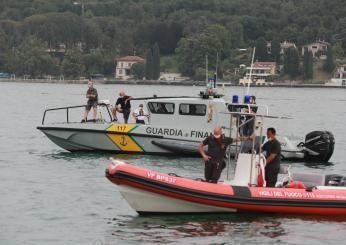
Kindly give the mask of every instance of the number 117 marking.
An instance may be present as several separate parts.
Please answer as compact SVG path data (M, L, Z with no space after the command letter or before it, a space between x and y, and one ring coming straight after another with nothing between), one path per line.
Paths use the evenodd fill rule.
M121 131L122 132L126 131L126 126L117 126L117 131Z

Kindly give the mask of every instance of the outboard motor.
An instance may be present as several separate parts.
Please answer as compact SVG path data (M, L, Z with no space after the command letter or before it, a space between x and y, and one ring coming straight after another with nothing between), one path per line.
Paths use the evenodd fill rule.
M328 131L314 131L309 133L308 133L305 138L305 142L303 144L304 148L305 146L304 154L304 158L306 161L323 162L328 162L334 151L335 139L332 133Z

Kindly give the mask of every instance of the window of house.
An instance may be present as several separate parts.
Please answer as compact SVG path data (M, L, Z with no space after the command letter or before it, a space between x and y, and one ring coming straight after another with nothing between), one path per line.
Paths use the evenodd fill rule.
M182 115L203 116L207 115L206 114L206 105L202 104L180 104L179 107L179 114Z
M174 114L175 105L174 103L156 102L149 102L148 105L150 112L154 114Z
M123 74L123 70L121 69L119 69L119 74Z

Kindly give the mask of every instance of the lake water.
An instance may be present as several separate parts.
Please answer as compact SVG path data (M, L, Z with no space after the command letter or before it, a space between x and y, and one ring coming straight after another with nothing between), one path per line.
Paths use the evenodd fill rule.
M346 219L335 217L324 218L307 216L245 214L193 215L141 217L134 212L122 198L115 185L111 184L103 175L110 157L116 157L133 164L154 170L165 172L174 172L182 176L203 177L203 165L200 158L181 158L150 156L119 155L95 153L70 153L61 149L45 137L36 127L41 123L43 111L47 108L84 104L87 85L7 83L0 83L0 101L2 118L0 124L0 244L150 244L161 243L186 244L343 244L346 239ZM300 163L292 163L292 168L319 173L337 173L346 175L346 132L344 128L346 116L346 90L340 89L296 88L252 88L251 92L256 95L258 104L267 104L270 108L271 113L293 117L291 120L271 120L268 126L276 126L278 133L303 137L308 131L328 129L334 133L336 140L335 152L328 164L317 165ZM195 95L203 88L197 87L114 85L96 85L101 99L109 99L113 104L121 88L134 97L150 96L154 94L165 96L174 95ZM243 89L230 87L222 91L228 96L235 94L243 95Z

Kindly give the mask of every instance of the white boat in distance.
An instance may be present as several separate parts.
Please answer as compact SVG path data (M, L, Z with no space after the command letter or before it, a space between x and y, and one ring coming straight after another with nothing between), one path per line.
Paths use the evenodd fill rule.
M99 108L104 108L109 117L107 120L104 116L95 122L69 122L69 112L73 109L85 106L77 106L47 109L44 113L41 126L36 127L52 141L59 146L69 151L104 151L116 153L173 155L177 156L190 155L199 156L197 147L200 142L211 133L215 125L222 125L225 135L235 137L238 132L229 132L229 111L240 111L244 108L251 108L249 104L232 103L226 100L214 89L207 89L200 92L199 96L161 97L135 98L141 101L150 115L150 121L146 124L124 124L113 122L108 104L100 103ZM307 135L305 141L292 142L286 137L279 137L282 147L282 159L321 162L328 162L333 153L334 147L334 137L329 131L313 131ZM59 110L66 110L66 121L45 124L47 113ZM268 110L266 106L255 105L259 109L268 114ZM233 120L240 120L240 117L234 116ZM233 146L233 151L240 149Z

